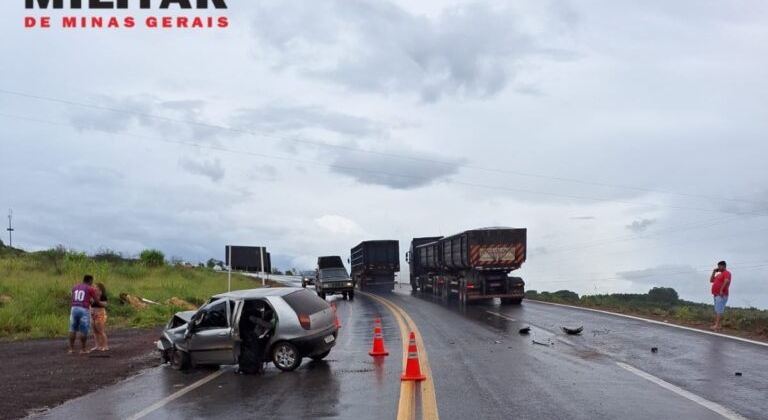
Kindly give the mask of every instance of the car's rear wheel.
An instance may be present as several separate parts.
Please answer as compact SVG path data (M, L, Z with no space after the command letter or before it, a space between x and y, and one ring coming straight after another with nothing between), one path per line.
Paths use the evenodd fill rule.
M180 370L184 370L189 368L191 364L190 361L190 357L188 353L177 349L178 348L174 347L170 350L170 364L173 369Z
M292 344L288 342L280 342L273 347L272 356L273 365L283 371L291 371L296 369L301 363L301 357L297 348Z
M331 350L328 350L324 352L314 356L311 356L310 358L315 361L320 361L322 360L329 355L330 351Z

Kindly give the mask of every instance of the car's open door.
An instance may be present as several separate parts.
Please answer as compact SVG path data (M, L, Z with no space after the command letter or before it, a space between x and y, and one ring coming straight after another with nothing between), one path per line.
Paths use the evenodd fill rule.
M195 319L193 329L189 338L188 347L191 357L195 363L208 364L232 364L236 362L234 347L234 341L232 324L235 302L226 298L222 298L208 304L200 310Z

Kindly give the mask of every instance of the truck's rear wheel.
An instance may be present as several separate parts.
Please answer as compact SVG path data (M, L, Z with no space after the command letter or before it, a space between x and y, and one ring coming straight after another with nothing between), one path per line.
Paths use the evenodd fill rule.
M354 299L354 291L349 291L347 297L348 295L348 300L350 300L350 301Z

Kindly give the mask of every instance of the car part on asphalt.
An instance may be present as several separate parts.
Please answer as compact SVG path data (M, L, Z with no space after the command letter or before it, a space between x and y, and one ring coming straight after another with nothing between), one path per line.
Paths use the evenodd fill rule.
M531 329L530 325L520 329L519 332L521 334L529 334Z
M580 326L576 328L571 328L563 326L562 328L563 332L564 332L569 335L578 335L582 333L583 331L583 326Z

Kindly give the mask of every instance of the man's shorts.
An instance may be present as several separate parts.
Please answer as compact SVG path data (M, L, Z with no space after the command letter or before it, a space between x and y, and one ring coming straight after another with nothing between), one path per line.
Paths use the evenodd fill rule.
M728 296L714 296L714 310L716 314L723 314L723 313L725 309L728 298Z
M77 306L73 306L71 309L70 320L70 332L81 332L84 336L88 334L90 326L90 314L89 309Z

